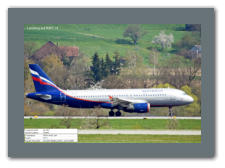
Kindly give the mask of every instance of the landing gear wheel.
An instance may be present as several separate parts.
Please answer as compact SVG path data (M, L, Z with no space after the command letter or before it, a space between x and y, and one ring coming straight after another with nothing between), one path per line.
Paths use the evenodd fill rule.
M170 118L171 117L175 116L174 115L173 111L172 113L169 113Z
M116 116L121 116L121 112L119 111L117 111L116 114Z
M174 114L172 111L172 107L169 107L169 114L167 114L171 117L175 115Z
M109 112L109 116L114 116L114 112L112 110Z

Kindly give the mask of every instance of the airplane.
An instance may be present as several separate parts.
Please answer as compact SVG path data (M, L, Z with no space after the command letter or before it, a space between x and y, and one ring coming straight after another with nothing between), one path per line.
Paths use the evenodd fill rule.
M169 107L169 116L173 116L172 107L175 106L180 106L187 105L193 102L193 98L181 90L170 88L160 88L138 89L105 89L83 90L64 90L55 85L53 82L41 68L38 64L29 64L29 69L32 77L36 92L26 94L26 97L32 99L47 103L66 106L74 108L103 108L110 109L109 116L121 116L121 109L125 112L134 113L145 113L150 112L150 107ZM118 110L115 113L114 110Z

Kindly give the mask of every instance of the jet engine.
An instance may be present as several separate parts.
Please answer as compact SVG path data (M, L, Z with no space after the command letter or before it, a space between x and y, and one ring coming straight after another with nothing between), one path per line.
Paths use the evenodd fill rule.
M123 110L126 112L134 112L143 113L150 112L150 103L137 103L133 104L129 104L129 106L124 108Z

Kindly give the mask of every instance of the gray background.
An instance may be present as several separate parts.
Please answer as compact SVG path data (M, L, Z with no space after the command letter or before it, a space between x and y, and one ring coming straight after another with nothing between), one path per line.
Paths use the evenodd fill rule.
M50 9L46 8L42 9L22 8L10 8L8 11L8 157L91 157L98 158L109 157L120 158L122 157L129 158L133 157L138 158L161 157L188 157L192 158L199 157L213 157L215 152L215 60L214 17L214 9L210 8L191 8L187 9L183 8L166 8L162 9L158 8L151 9L151 8L131 9L127 8L94 8L85 9L87 8ZM24 40L24 24L201 24L202 28L202 47L203 51L202 66L202 130L202 143L198 144L159 144L155 143L143 144L37 144L28 144L24 143L24 81L23 77L24 73Z

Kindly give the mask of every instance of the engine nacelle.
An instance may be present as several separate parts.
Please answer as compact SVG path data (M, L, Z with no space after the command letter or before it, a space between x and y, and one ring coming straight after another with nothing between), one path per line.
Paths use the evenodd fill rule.
M150 112L150 103L138 103L134 104L131 104L127 107L123 109L124 111L129 112L136 112L141 113Z

